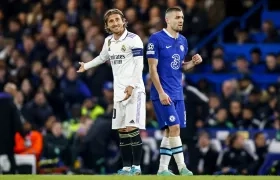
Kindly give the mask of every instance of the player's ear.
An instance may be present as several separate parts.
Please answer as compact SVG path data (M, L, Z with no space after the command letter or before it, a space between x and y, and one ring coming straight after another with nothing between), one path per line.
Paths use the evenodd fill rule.
M169 19L167 17L165 18L166 24L169 24Z

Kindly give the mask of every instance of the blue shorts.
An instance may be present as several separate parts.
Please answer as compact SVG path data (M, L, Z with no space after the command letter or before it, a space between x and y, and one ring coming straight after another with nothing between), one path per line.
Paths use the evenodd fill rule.
M157 120L161 129L167 128L165 127L174 125L179 124L181 128L185 128L186 126L186 115L185 104L183 100L176 100L171 103L171 105L162 105L160 101L161 100L155 100L151 102L153 102L153 106L156 114Z

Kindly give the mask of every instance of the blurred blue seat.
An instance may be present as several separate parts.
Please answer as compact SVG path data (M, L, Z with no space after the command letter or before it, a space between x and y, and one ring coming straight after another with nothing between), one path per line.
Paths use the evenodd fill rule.
M278 28L280 28L280 11L263 11L261 17L261 21L263 22L267 20L269 20L273 22L275 27Z
M262 32L258 32L250 34L250 39L254 40L253 41L257 43L261 43L266 39L266 35Z
M224 81L232 79L240 79L244 76L241 74L218 74L206 73L203 73L199 74L187 74L185 75L187 80L191 82L196 84L197 83L201 80L206 80L211 84L213 85L215 90L217 93L221 93L221 87ZM270 84L274 84L277 83L280 78L280 74L263 74L253 73L255 74L250 74L250 76L253 82L263 89L263 88L267 88Z
M280 51L280 44L245 44L241 45L235 44L228 43L230 44L221 44L224 48L226 56L228 60L233 61L240 55L244 55L249 61L251 60L250 55L250 53L251 49L256 48L260 48L262 52L263 58L266 54L271 53L279 53Z

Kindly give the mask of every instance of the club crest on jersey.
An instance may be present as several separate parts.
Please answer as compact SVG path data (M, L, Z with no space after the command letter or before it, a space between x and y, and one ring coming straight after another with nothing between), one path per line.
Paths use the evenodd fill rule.
M126 49L125 45L122 45L121 50L123 53L124 51L125 53Z
M184 51L184 47L185 46L181 45L180 46L181 51Z

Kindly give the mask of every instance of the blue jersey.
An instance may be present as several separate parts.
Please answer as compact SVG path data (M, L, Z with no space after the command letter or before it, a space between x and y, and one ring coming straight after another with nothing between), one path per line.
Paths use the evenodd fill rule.
M155 33L150 37L149 42L147 46L147 53L146 51L147 58L153 58L158 60L158 64L157 69L161 85L163 89L169 96L173 100L183 100L182 75L182 64L188 51L187 39L183 36L179 34L177 39L173 38L164 28L163 30ZM155 100L159 99L158 93L154 85L152 85L150 94L151 96L151 100Z

